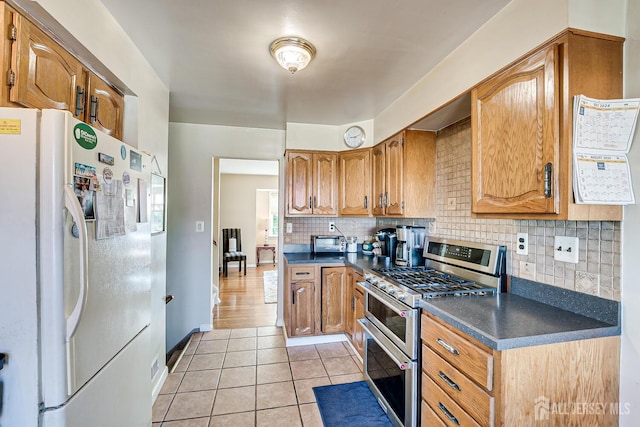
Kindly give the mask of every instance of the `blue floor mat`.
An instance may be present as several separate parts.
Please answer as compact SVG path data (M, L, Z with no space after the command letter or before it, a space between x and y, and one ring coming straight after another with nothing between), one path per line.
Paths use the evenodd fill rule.
M319 410L325 427L392 427L391 423L364 381L351 383L314 387L313 388Z

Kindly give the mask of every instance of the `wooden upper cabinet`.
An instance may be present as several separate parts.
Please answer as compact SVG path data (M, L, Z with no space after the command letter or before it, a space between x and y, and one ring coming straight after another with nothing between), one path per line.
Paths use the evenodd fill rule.
M371 211L371 149L359 149L361 150L339 152L338 156L339 168L339 178L338 182L339 188L339 196L338 211L340 215L349 215L368 216Z
M372 160L372 210L373 216L381 216L385 214L384 203L384 194L386 190L386 146L384 143L380 143L372 148L371 154Z
M477 213L557 213L558 169L559 143L558 84L559 78L557 70L558 58L557 45L553 44L512 67L505 72L485 82L472 91L473 160L472 187L472 210Z
M313 182L312 178L313 164L312 158L313 154L309 152L287 152L287 171L286 175L287 181L287 213L290 215L310 215L312 212L312 188Z
M337 215L337 178L338 174L337 161L337 153L313 153L313 201L312 206L313 214L320 215Z
M435 209L436 144L434 132L415 130L404 130L372 148L372 188L373 208L372 212L374 216L401 216L413 218L435 217Z
M70 111L76 119L84 121L97 129L118 139L122 139L122 132L124 108L124 98L119 92L92 73L77 59L39 28L4 3L0 1L0 17L4 35L3 39L1 106L46 109L56 109Z
M81 111L75 107L79 86L82 91L86 86L84 69L81 63L49 37L19 14L13 13L16 40L13 42L11 67L14 81L9 93L9 100L14 103L25 107L58 109L70 111L77 118L82 120Z
M403 189L404 171L403 167L404 153L403 149L404 139L404 132L400 133L385 141L386 149L386 167L386 189L384 198L385 202L386 215L403 215L404 196Z
M287 156L287 170L286 174L287 184L287 215L314 215L333 216L337 215L337 154L326 152L296 151L288 151Z
M115 138L122 139L122 133L124 106L124 100L122 95L91 72L88 72L87 97L88 104L85 105L85 121L97 129Z
M573 122L573 97L579 94L598 99L617 99L622 97L623 38L570 29L562 33L525 57L472 89L472 213L478 217L562 220L622 220L622 206L575 204L573 194L572 132Z

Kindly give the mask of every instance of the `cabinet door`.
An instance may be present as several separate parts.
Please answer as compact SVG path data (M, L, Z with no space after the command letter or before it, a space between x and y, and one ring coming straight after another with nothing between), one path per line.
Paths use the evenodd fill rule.
M386 215L403 215L403 132L386 141L386 182L385 203Z
M320 215L337 215L337 178L338 174L337 165L337 153L313 153L313 214Z
M85 107L85 122L89 123L94 127L118 139L122 139L122 131L124 107L124 98L118 92L95 75L89 71L87 88L88 86L87 104Z
M482 84L472 91L472 211L476 213L557 213L559 137L558 80L558 59L557 46L555 44L534 54L497 76Z
M354 288L355 284L354 275L353 269L347 267L346 279L347 283L346 290L346 300L344 317L345 319L345 333L351 340L353 333L354 321L355 317L354 294Z
M345 267L322 268L321 299L321 331L327 334L345 332L345 310L347 290L346 270Z
M308 282L295 282L291 284L290 327L291 336L310 336L315 335L314 318L314 309L315 303L314 292L315 284L312 280Z
M313 164L312 160L313 154L306 152L289 152L287 155L287 215L308 215L312 213L312 186L313 182L312 178Z
M339 153L339 215L369 215L370 209L371 193L370 195L371 183L370 171L371 169L371 149L348 152Z
M371 154L372 160L372 180L372 214L375 216L380 216L385 215L384 200L386 185L386 179L385 174L386 164L385 160L386 147L384 143L381 143L372 148Z
M357 319L364 318L364 294L362 290L357 286L354 290L354 320L353 337L352 341L357 351L361 357L364 357L364 332L362 326L357 321ZM359 281L363 280L361 275Z
M15 82L9 93L10 101L26 107L43 109L45 108L71 111L77 119L83 120L81 109L76 109L76 95L79 87L83 94L86 86L84 70L81 63L41 31L18 14L14 14L14 22L17 32L17 38L13 45L12 56L13 70L15 74Z

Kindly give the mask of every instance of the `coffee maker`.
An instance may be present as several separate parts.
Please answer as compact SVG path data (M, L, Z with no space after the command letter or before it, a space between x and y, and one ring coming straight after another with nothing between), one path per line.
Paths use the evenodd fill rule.
M379 230L376 234L376 238L380 244L381 253L379 254L384 257L388 257L390 263L393 263L395 260L397 241L396 230L393 228L387 228Z
M425 227L415 227L403 225L398 225L396 228L396 233L398 242L396 248L395 264L399 266L414 267L422 264L422 249L426 234Z

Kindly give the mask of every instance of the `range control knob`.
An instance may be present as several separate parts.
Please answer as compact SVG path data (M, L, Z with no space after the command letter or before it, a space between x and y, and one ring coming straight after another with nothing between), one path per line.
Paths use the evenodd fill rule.
M378 286L381 290L386 290L388 287L389 286L388 283L384 282L380 282L379 281Z
M396 296L397 299L401 301L402 301L406 300L407 296L407 294L403 292L399 292Z
M387 290L388 294L392 295L396 294L397 290L396 288L390 288Z

